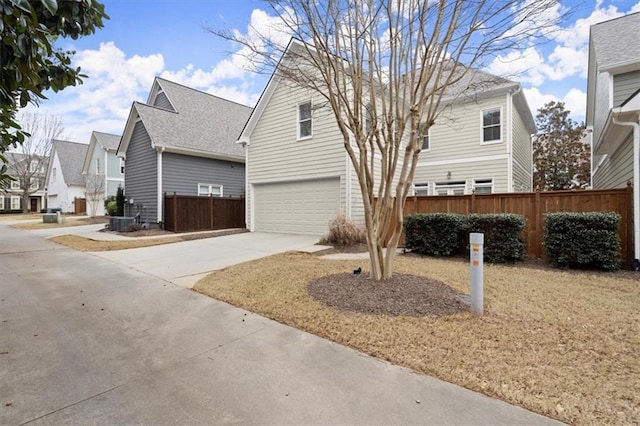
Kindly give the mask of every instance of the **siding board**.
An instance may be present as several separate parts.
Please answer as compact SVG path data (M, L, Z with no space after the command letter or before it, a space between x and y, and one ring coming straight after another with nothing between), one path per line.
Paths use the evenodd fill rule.
M140 212L143 220L151 222L156 222L157 216L157 154L151 145L151 140L142 122L141 120L135 124L130 143L127 149L126 156L125 178L126 186L126 195L128 199L134 198L134 207L132 213Z
M613 102L613 107L618 107L634 93L640 88L640 70L614 75Z
M627 181L633 181L633 147L632 134L629 135L617 150L612 154L608 156L596 171L593 176L593 184L594 188L602 189L619 188L625 188Z
M244 196L245 166L241 163L189 156L164 152L163 157L163 184L162 191L170 194L174 192L180 195L187 195L198 196L198 183L223 185L223 196L230 196L237 197Z

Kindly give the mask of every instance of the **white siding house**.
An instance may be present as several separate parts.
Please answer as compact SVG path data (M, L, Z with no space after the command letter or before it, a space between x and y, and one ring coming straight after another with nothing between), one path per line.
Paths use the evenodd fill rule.
M591 26L589 44L589 66L588 71L586 117L587 129L591 131L592 156L592 184L594 189L624 188L629 180L634 183L634 258L640 260L640 179L640 13L635 13Z
M83 163L87 153L88 145L69 141L53 140L52 149L48 166L45 186L47 189L47 204L48 208L58 208L65 212L75 212L74 203L75 198L84 198L84 180L81 172Z
M364 211L361 192L357 177L343 144L343 139L331 110L322 104L323 100L319 94L280 77L275 73L271 78L238 141L246 149L247 190L246 226L252 231L294 233L321 235L328 231L330 222L341 212L349 219L360 224L364 224ZM441 117L431 129L415 173L415 192L419 194L461 194L473 191L484 192L530 191L532 184L531 134L536 132L532 116L519 84L475 70L466 85L473 83L476 91L464 101L454 93L445 101Z

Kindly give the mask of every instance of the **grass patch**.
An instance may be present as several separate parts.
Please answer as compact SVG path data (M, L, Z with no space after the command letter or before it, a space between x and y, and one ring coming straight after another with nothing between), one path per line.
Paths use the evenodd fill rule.
M76 235L65 235L54 237L48 240L71 248L80 251L109 251L148 247L153 246L200 239L211 238L245 232L247 230L235 229L233 230L228 230L207 232L194 234L186 234L182 235L178 234L156 238L131 238L126 240L108 241L100 241Z
M325 275L349 272L359 266L368 266L368 260L334 261L297 253L288 253L238 265L212 273L195 285L196 291L351 347L371 355L506 401L563 421L575 424L632 424L640 422L640 311L637 306L640 295L638 282L603 273L578 275L563 271L541 270L509 266L485 265L485 315L479 318L466 313L443 317L397 317L344 312L322 305L307 294L307 283ZM468 267L458 261L402 256L396 259L396 271L442 281L461 293L468 293L469 282Z
M64 216L64 223L45 223L41 222L20 223L11 225L13 228L21 230L34 230L43 229L60 228L95 224L108 223L109 219L106 217L72 217ZM32 219L42 219L41 215L29 218Z
M181 237L177 236L149 239L141 239L117 241L99 241L75 235L63 235L48 239L54 242L74 249L80 251L110 251L137 248L153 246L184 241Z
M41 214L33 213L25 213L27 214L22 213L24 214L0 214L0 222L12 221L23 220L34 220L38 219L41 220L42 218Z

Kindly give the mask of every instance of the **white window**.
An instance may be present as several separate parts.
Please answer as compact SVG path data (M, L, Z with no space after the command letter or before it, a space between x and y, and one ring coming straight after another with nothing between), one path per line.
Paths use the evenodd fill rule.
M30 187L31 189L35 189L39 188L40 183L38 179L36 178L30 178Z
M497 143L501 142L501 108L491 108L493 109L482 110L482 143Z
M421 150L424 151L429 151L430 149L430 138L429 133L428 131L426 135L422 135L422 146Z
M98 158L96 158L96 167L95 172L96 170L96 175L99 175L100 173L100 159Z
M457 181L453 182L444 182L435 184L435 193L438 195L463 195L465 192L465 181Z
M200 184L199 182L198 187L198 195L201 196L209 196L209 195L221 197L223 194L223 189L222 185L206 184Z
M38 166L38 162L36 161L31 161L30 166L30 172L36 172Z
M54 183L56 180L56 168L54 168L56 167L52 168L51 182Z
M6 207L4 205L5 201L4 196L0 195L0 210L2 210Z
M298 105L298 139L304 139L312 137L312 105L311 101L307 101L309 102L302 103Z
M20 189L20 184L19 179L15 178L17 179L11 181L11 189Z
M125 163L123 158L119 158L120 168L120 174L124 174L125 170Z
M429 184L425 182L426 183L414 183L414 194L417 196L425 196L429 195Z
M493 179L474 179L474 185L473 187L474 193L479 194L491 194L493 191Z
M19 210L20 208L20 197L11 197L11 209L14 210Z

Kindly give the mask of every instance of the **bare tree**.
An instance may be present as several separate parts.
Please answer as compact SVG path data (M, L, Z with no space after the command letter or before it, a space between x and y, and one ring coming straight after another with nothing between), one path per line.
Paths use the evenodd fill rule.
M47 168L52 146L53 139L62 137L64 130L60 118L50 115L31 112L25 112L21 116L22 129L29 135L22 144L18 145L13 151L6 154L8 162L8 173L18 185L22 200L22 209L24 213L28 213L30 196L39 191L44 190ZM12 184L8 183L9 189Z
M84 176L85 188L85 195L86 199L89 204L89 214L92 218L96 216L98 207L104 199L105 191L105 174L88 174Z
M524 1L502 0L331 0L319 1L297 0L269 0L265 2L282 18L280 28L300 41L285 50L281 43L274 42L273 33L263 34L252 28L248 37L235 32L211 31L217 35L241 44L240 54L245 54L259 71L273 66L277 78L295 86L309 89L325 100L322 106L332 112L342 136L342 141L357 175L363 199L372 278L376 280L392 277L395 252L402 232L404 203L412 185L422 139L441 113L461 96L473 96L482 90L475 86L477 69L506 49L514 49L532 42L544 31L552 30L556 16L557 2L553 0ZM276 67L273 58L282 58Z

